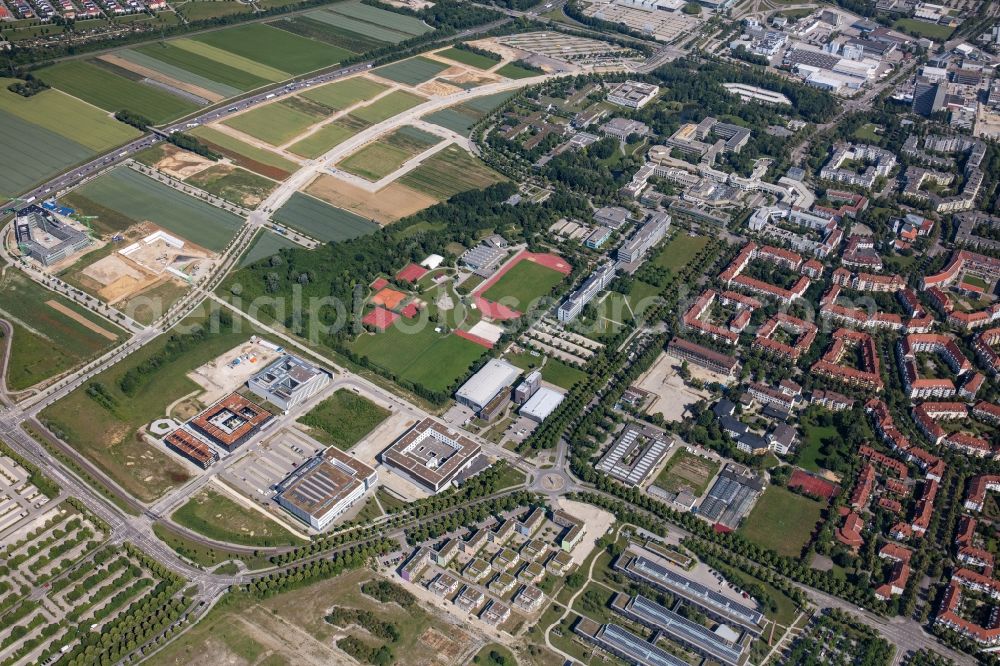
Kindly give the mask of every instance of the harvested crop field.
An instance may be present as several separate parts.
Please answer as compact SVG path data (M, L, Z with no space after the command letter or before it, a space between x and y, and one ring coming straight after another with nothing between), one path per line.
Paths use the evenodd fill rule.
M432 156L419 166L399 179L401 184L439 200L444 200L458 193L469 190L484 188L491 184L504 180L502 176L459 147L452 144Z
M248 144L224 133L211 128L202 126L192 130L191 134L202 140L214 150L229 158L238 165L274 180L284 180L299 168L297 164L286 159L275 153Z
M421 56L412 58L394 63L372 70L375 75L397 82L413 86L433 78L450 67L447 64Z
M313 197L296 192L288 202L274 213L273 219L277 222L299 230L321 241L343 241L370 233L378 229L377 225L348 211L332 206Z
M397 183L392 183L376 192L370 192L334 176L321 175L308 186L306 191L319 199L332 203L365 219L374 220L381 224L391 223L438 203L437 199Z
M410 126L404 126L374 142L367 145L340 162L338 166L345 171L374 182L392 173L399 168L408 160L440 142L440 137Z
M135 222L149 221L198 245L217 252L223 249L244 221L239 217L184 194L128 168L121 167L86 184L76 190L82 196L114 211Z
M427 101L424 97L403 91L398 90L390 93L370 104L359 108L351 112L350 116L358 119L370 125L376 124Z

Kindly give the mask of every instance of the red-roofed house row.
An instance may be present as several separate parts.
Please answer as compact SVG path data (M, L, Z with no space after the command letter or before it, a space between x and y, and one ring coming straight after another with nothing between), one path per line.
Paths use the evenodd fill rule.
M779 312L760 328L753 344L754 348L785 358L794 362L811 347L816 337L818 329L814 324ZM792 344L787 344L777 341L772 337L780 330L794 337Z
M997 352L996 348L1000 343L1000 328L991 328L980 333L975 337L974 346L978 360L988 369L992 376L1000 376L1000 353Z
M881 391L883 387L878 356L874 341L869 334L842 328L833 333L834 342L824 356L811 367L814 372L851 385ZM853 368L841 364L845 353L852 348L860 348L862 369Z
M939 274L923 277L923 288L927 289L933 286L945 286L955 281L964 270L982 273L993 278L1000 278L1000 259L989 257L968 251L964 249L954 254L949 263Z

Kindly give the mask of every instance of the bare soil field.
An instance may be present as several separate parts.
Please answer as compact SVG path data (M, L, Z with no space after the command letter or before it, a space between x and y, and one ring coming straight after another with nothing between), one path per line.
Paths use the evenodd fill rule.
M365 218L373 220L380 224L388 224L438 203L437 199L397 183L393 183L378 191L373 193L330 175L320 175L304 190L309 194Z
M183 180L197 174L214 165L213 161L190 152L182 150L172 145L165 145L163 149L164 157L155 164L155 168L178 179Z
M463 88L433 79L418 86L417 89L424 94L442 97L461 92Z
M112 332L105 329L98 324L83 316L77 312L54 300L48 300L45 304L101 336L111 340L116 340L118 336Z
M647 413L659 413L668 421L678 421L682 419L689 405L709 396L707 392L696 390L685 385L677 371L682 362L664 352L649 370L635 383L638 387L650 392L656 396L647 408ZM690 370L694 376L696 367L691 365Z

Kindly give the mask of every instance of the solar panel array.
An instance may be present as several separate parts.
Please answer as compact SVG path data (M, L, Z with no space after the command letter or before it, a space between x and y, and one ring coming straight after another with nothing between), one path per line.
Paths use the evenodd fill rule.
M652 438L648 445L642 440L646 439L641 430L633 426L627 426L621 437L614 444L597 466L598 470L604 472L621 481L631 485L638 485L644 480L653 467L657 465L669 447L669 443L661 438ZM633 448L647 446L639 458L631 467L622 463L622 459L633 452Z
M714 659L726 664L738 665L742 653L741 649L730 645L716 634L703 625L693 622L641 595L636 597L628 611L639 621L659 629L677 640L698 647Z
M602 640L615 649L633 659L644 666L690 666L688 663L615 624L605 624L600 635Z
M750 509L757 495L757 490L726 474L721 474L710 490L708 495L698 508L698 513L710 520L735 528Z

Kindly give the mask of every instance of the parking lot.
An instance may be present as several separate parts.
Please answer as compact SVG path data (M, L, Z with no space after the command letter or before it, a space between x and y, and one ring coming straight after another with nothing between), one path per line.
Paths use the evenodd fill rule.
M249 449L243 457L234 463L221 475L224 480L247 496L265 504L274 494L272 487L281 481L308 459L323 451L327 448L292 427L278 430L274 435Z

